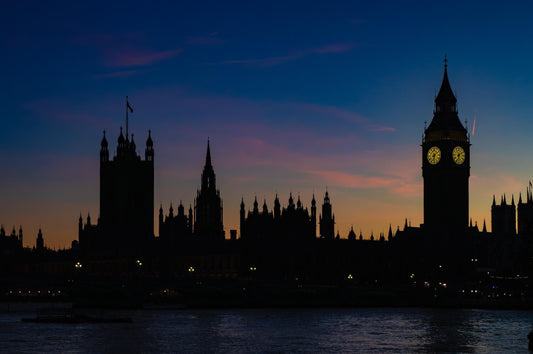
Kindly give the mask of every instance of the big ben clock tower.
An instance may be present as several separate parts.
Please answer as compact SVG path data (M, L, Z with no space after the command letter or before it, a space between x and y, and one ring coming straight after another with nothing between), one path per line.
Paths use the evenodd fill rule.
M444 75L441 87L436 98L433 118L429 126L425 129L422 146L422 167L424 183L424 227L429 229L444 230L463 230L467 228L469 215L469 187L470 165L470 144L467 131L459 119L457 109L457 100L450 86L447 73L447 62L445 58Z

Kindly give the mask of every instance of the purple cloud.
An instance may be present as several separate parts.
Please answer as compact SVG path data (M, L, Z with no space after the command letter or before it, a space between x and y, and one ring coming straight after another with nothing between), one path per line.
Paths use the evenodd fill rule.
M297 51L291 54L283 56L278 56L254 59L241 59L229 60L210 64L221 64L225 65L230 64L239 64L263 66L265 67L278 65L312 55L335 54L343 53L349 51L356 45L352 43L338 43L336 44L331 44L303 51Z
M161 61L163 61L176 56L183 51L180 49L171 50L156 52L148 50L130 49L125 49L123 48L118 50L112 50L106 53L105 64L111 67L119 67L142 66L151 65Z
M75 40L78 44L95 49L103 55L103 62L106 67L119 67L148 66L174 57L180 54L183 50L178 48L167 50L153 50L146 42L145 34L139 33L129 33L114 35L99 33L80 37Z
M333 44L327 45L317 48L313 50L313 53L317 54L336 53L341 53L346 52L352 49L355 45L352 43L342 43L340 44Z
M218 32L213 32L206 36L199 36L189 37L187 41L191 44L200 45L220 45L225 43L226 41L222 39L218 38Z
M126 77L134 75L141 73L150 72L156 70L155 68L149 68L147 69L140 69L116 71L108 73L100 74L95 75L94 78L98 79L105 78Z

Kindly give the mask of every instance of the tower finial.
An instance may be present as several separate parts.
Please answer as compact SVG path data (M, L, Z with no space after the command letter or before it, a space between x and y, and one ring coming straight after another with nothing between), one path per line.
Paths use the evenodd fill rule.
M444 64L445 71L447 71L447 67L448 65L447 66L448 59L447 61L447 56L445 53Z
M207 151L206 156L206 161L205 165L207 166L211 166L211 162L210 145L210 141L208 137Z

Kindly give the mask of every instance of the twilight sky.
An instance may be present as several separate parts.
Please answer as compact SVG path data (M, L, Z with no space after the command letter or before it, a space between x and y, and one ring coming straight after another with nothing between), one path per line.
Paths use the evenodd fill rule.
M211 152L224 207L225 232L237 228L241 196L250 210L255 196L271 208L276 191L285 206L290 191L308 207L314 191L320 209L327 185L341 237L346 237L351 225L366 238L402 224L407 217L414 226L422 223L421 140L425 121L431 121L435 93L441 85L444 53L449 57L449 79L458 99L459 117L468 121L469 131L476 125L471 141L470 215L481 226L485 218L490 231L490 206L493 194L519 195L532 177L531 155L533 123L533 48L532 3L525 2L502 8L502 2L397 2L339 1L316 2L276 1L193 1L136 3L19 1L4 5L0 17L0 66L3 88L0 97L0 221L8 232L22 224L26 246L33 246L40 225L48 247L68 247L76 237L79 213L96 219L99 207L99 150L102 131L106 129L113 152L121 125L125 125L125 95L129 95L134 111L129 120L139 152L143 154L148 129L152 130L155 153L155 205L162 203L166 213L170 204L193 203L203 166L207 139L211 138Z

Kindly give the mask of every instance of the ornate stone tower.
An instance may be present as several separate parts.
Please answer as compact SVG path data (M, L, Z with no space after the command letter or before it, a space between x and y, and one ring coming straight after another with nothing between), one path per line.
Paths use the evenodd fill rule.
M196 236L203 239L216 240L224 240L223 219L223 213L222 202L220 196L220 191L216 189L216 178L211 161L210 146L208 141L205 165L202 173L201 182L201 188L197 193L197 197L195 203L195 211L194 232Z
M457 100L450 86L447 73L447 62L445 58L444 75L441 87L435 101L434 116L429 126L425 129L422 146L422 167L424 183L424 227L431 229L446 230L460 230L468 228L469 210L470 144L467 130L459 120L457 109Z
M98 228L103 232L102 239L106 244L97 247L127 248L136 247L144 247L153 236L154 224L153 212L154 208L154 156L153 143L150 132L146 142L145 161L137 153L133 135L124 137L121 127L116 153L112 161L109 157L108 143L105 134L101 142L100 159L100 217L97 224Z
M335 217L332 213L332 207L327 189L324 198L324 202L322 206L322 213L320 217L320 237L327 239L334 239L334 231Z

